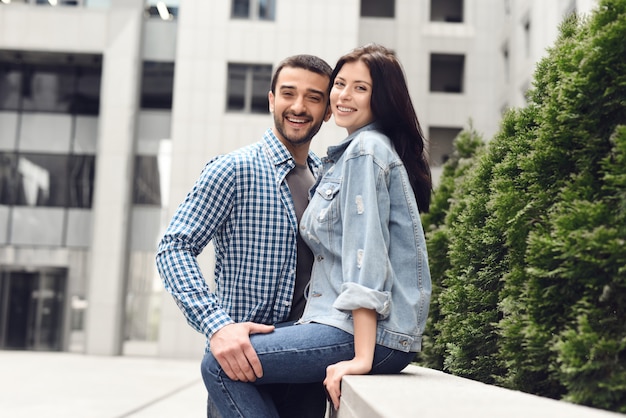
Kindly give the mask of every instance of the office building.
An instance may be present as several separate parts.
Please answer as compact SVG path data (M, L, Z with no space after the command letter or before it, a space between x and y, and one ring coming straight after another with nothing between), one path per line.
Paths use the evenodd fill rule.
M497 132L503 110L523 105L536 63L557 36L559 23L569 12L588 13L595 0L225 0L0 0L0 349L59 350L103 355L144 354L171 357L197 357L204 348L204 338L190 328L168 294L164 294L154 263L156 245L175 208L184 197L208 159L257 140L273 122L267 108L267 93L273 66L285 56L300 53L318 54L333 65L337 58L355 46L374 41L394 49L402 61L422 127L428 139L429 158L436 179L459 131L470 124L487 139ZM330 119L314 140L313 149L323 155L327 146L346 136ZM212 250L208 247L199 259L208 280L212 273Z

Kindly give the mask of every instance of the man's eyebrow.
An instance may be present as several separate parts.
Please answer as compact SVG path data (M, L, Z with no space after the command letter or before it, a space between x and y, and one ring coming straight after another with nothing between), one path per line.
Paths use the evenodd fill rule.
M310 93L317 94L324 96L326 94L325 92L320 90L310 88L306 90Z
M326 93L324 91L316 89L308 88L307 91L309 93L318 94L324 96ZM279 88L280 91L285 90L296 90L298 89L294 86L292 85L281 85Z

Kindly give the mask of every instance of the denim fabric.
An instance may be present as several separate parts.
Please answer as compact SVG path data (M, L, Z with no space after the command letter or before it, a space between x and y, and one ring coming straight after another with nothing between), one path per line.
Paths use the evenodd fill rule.
M300 225L300 233L313 252L315 258L305 311L300 323L315 322L331 325L353 334L351 311L360 308L372 309L378 313L377 343L400 351L419 351L427 317L431 293L431 282L424 234L417 204L410 185L407 173L389 138L379 131L375 123L357 130L338 145L328 148L328 155L323 161L323 171L312 191L312 197Z
M264 373L263 377L252 383L233 381L226 376L210 352L206 354L202 363L202 375L208 391L223 418L240 417L250 418L259 417L278 417L275 407L268 398L262 388L264 384L321 382L325 377L327 367L337 362L352 359L354 355L353 336L337 328L321 324L312 323L279 328L269 334L257 334L251 336L251 341L260 359ZM381 374L398 373L413 360L415 354L391 349L378 345L375 349L372 374Z

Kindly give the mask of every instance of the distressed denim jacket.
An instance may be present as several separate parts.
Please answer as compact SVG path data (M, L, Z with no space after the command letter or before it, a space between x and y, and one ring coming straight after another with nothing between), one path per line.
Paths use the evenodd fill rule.
M300 224L300 232L313 252L315 258L305 311L299 323L316 322L334 326L353 334L352 310L363 308L373 309L378 313L377 344L406 352L419 350L428 312L431 292L431 282L424 234L418 209L404 166L389 139L372 123L356 131L338 145L329 147L323 170L311 192L311 200Z

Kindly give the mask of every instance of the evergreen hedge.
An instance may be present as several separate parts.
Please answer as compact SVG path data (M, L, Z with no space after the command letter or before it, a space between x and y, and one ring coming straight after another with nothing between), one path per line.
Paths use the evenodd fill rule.
M434 192L431 213L424 216L433 280L433 302L423 352L419 358L424 365L487 383L618 412L626 412L626 0L601 0L596 10L586 19L570 17L561 25L559 38L537 67L526 107L510 111L504 116L500 130L485 147L472 129L462 134L455 142L457 152L446 165L440 187Z

